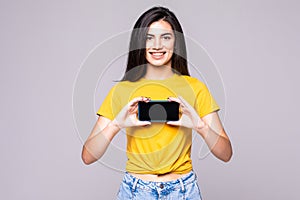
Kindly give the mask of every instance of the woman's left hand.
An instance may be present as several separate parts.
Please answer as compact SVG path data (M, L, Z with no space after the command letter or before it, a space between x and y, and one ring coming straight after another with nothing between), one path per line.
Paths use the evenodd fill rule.
M194 129L203 127L205 124L193 107L184 99L180 96L177 98L173 97L169 97L168 100L169 101L173 101L179 103L181 112L182 114L181 118L177 121L168 121L167 124L170 125L179 126L183 126L187 128L191 128Z

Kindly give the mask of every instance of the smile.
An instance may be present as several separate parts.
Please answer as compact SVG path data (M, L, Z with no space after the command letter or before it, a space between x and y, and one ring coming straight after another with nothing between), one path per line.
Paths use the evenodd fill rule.
M164 58L164 56L166 53L166 51L162 51L164 52L148 52L150 53L152 58L156 60L160 60L160 59Z
M163 51L165 52L149 52L151 55L156 56L161 56L165 54L167 52Z

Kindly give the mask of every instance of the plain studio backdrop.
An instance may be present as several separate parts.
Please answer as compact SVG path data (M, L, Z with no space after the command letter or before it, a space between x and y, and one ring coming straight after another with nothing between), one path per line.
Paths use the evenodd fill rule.
M199 146L193 149L194 168L205 200L223 199L262 200L299 199L300 162L299 108L300 97L299 90L299 56L300 48L299 35L300 1L280 0L222 1L218 0L202 1L140 1L136 0L120 1L81 1L61 0L57 1L17 0L8 1L2 0L0 4L0 21L1 119L1 132L0 149L1 155L0 178L0 199L12 200L63 199L79 200L84 199L114 199L123 175L115 169L124 166L123 159L108 153L105 161L86 166L81 160L82 144L97 119L95 113L113 82L110 76L116 74L119 79L124 72L126 52L119 52L118 45L108 45L115 42L120 43L120 49L128 47L128 40L123 33L131 29L141 13L155 5L164 5L174 11L182 25L186 36L207 50L216 67L210 70L217 71L216 82L202 72L209 68L209 62L199 65L199 60L195 61L193 70L205 77L222 108L220 112L227 131L232 141L234 152L232 160L228 163L223 163L211 155L199 156ZM97 56L99 69L106 69L107 75L95 74L98 78L92 87L90 82L77 84L79 75L84 74L83 68ZM102 63L113 51L119 53L119 57L110 63L118 63L119 68ZM81 100L85 95L75 91L84 88L94 96L86 105ZM114 142L114 146L124 150L123 142L121 134ZM197 55L196 47L187 46L190 57ZM98 44L98 54L90 54ZM108 84L102 86L101 81ZM111 38L121 33L118 37Z

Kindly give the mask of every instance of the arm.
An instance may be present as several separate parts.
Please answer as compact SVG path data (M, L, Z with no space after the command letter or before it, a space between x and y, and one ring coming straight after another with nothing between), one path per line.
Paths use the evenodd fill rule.
M181 97L177 98L169 97L169 100L178 102L182 111L182 115L179 121L173 122L167 122L171 125L183 126L194 129L198 134L200 134L208 146L210 150L216 157L225 162L227 162L231 159L232 155L232 150L231 143L224 129L220 120L217 112L213 112L201 118L192 106Z
M83 146L82 153L82 159L85 164L90 164L96 161L102 157L114 136L118 133L120 129L118 125L109 119L102 116L99 116L99 117L91 133L87 139L87 140Z
M223 127L218 114L217 112L213 112L201 118L203 123L198 123L194 128L202 137L204 139L210 150L216 157L225 162L227 162L231 159L232 155L232 150L231 143Z
M115 135L123 128L137 126L145 126L150 124L150 122L143 122L138 120L136 116L137 112L138 102L141 101L147 102L151 99L143 97L136 97L126 105L112 121L102 116L99 117L92 131L87 140L83 146L82 153L82 159L85 164L90 164L100 159L105 152Z

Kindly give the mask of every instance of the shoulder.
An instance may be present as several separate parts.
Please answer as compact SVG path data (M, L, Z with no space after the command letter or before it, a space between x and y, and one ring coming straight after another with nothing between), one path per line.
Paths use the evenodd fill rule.
M185 75L181 75L181 77L187 81L191 86L199 88L206 88L206 86L203 82L198 79L197 78Z

